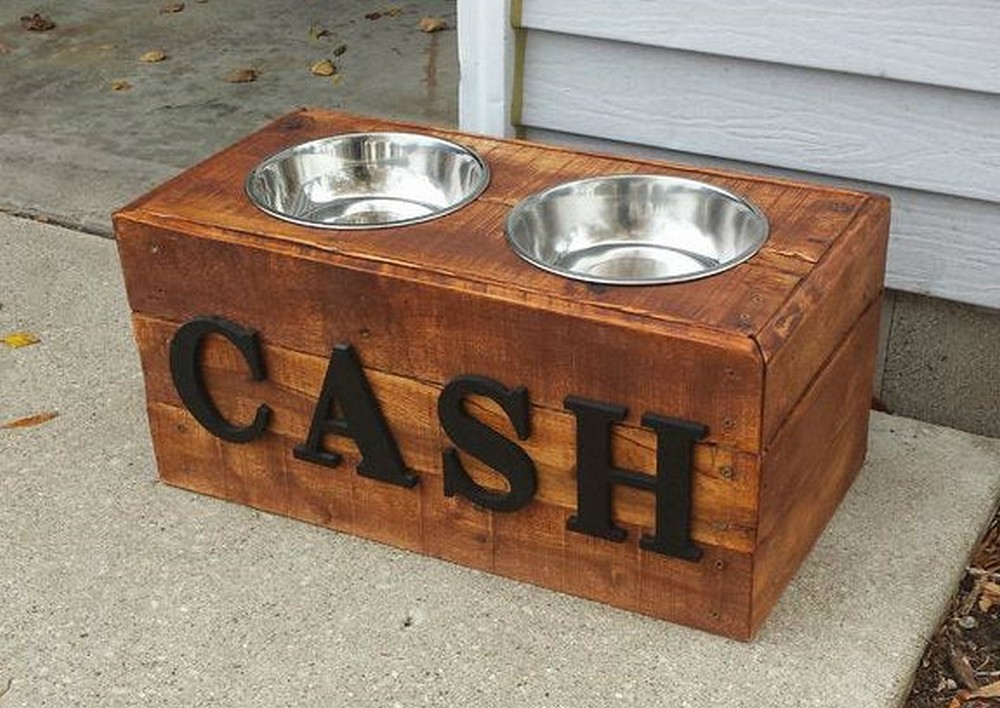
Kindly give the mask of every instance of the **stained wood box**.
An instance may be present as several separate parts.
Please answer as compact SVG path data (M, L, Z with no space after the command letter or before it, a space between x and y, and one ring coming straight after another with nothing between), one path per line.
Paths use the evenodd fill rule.
M167 483L466 565L739 639L752 639L832 514L864 461L890 211L886 199L862 193L629 159L621 159L330 112L303 110L284 117L144 196L115 215L116 232L145 380L149 418L160 477ZM503 221L510 208L528 194L572 178L634 172L678 175L719 185L753 200L769 217L772 235L758 255L731 271L690 283L636 287L597 287L546 273L519 259L504 242ZM393 230L331 231L298 226L269 217L251 205L243 192L244 177L261 159L287 146L334 133L370 130L417 130L463 143L481 153L492 169L491 185L475 203L437 220ZM568 396L627 408L626 418L610 426L610 466L654 479L659 439L643 418L648 413L702 424L708 433L693 446L689 540L702 553L696 561L645 549L639 538L655 534L655 494L620 482L611 489L613 523L628 533L623 541L595 537L566 527L578 510L578 424ZM529 426L519 431L493 398L465 395L464 411L522 449L534 464L538 487L529 503L513 512L492 510L444 489L443 452L457 447L438 420L439 396L451 382L472 374L527 393ZM403 462L417 484L398 485L358 473L359 446L352 436L330 431L318 444L343 457L335 467L295 455L309 435L333 350L350 344ZM253 331L259 367L230 340L212 333L198 350L197 362L207 397L235 427L249 424L265 403L270 411L260 435L246 442L226 441L199 423L179 395L171 369L171 345L180 327L207 315ZM460 450L456 454L476 486L504 494L507 482L491 466ZM344 401L327 401L331 418L341 415Z

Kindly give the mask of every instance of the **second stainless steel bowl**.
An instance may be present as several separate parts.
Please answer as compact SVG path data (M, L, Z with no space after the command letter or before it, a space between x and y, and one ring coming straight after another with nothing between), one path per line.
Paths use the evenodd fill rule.
M607 284L655 284L686 281L718 274L752 257L766 241L770 229L766 217L754 204L730 192L698 181L655 175L614 175L565 183L524 199L509 213L506 224L507 239L515 252L538 267L569 278Z
M252 170L245 182L246 193L254 204L272 216L303 225L339 229L363 229L393 227L426 221L453 212L475 199L489 184L489 171L484 161L472 150L452 142L422 134L391 132L342 134L297 145L267 158Z

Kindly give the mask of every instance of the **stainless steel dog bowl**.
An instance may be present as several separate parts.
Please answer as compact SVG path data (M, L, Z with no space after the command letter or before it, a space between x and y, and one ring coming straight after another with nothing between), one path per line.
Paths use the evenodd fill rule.
M573 279L608 284L656 284L686 281L714 275L742 263L754 255L766 240L770 229L766 217L754 204L730 192L701 182L656 175L614 175L565 183L531 196L517 204L507 217L506 232L510 245L522 258L543 269Z
M250 172L245 183L246 193L255 205L272 216L303 225L337 229L361 229L394 227L426 221L453 212L475 199L489 183L489 169L483 160L470 149L446 140L419 134L385 132L342 134L294 146L265 159Z

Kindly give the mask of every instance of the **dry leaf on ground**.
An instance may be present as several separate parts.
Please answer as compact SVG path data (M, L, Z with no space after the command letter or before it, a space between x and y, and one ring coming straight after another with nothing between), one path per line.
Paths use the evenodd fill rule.
M988 581L983 581L980 585L980 592L978 602L978 606L981 612L986 613L995 605L1000 605L1000 584Z
M4 423L0 428L7 429L13 429L31 427L39 425L49 421L59 416L58 412L52 411L48 411L24 417L11 420Z
M400 6L392 6L382 10L368 13L364 15L365 19L372 20L376 20L382 17L394 17L400 15L404 9Z
M159 14L172 14L182 12L185 8L185 3L181 2L170 2L160 7Z
M975 673L967 657L956 647L949 647L949 651L948 658L958 680L968 689L973 689L977 687L978 683L975 677Z
M346 52L348 48L346 44L342 44L333 49L332 53L334 57L338 57L342 55Z
M311 65L310 70L313 75L326 77L331 76L337 73L337 69L334 63L330 59L318 61Z
M110 85L112 91L120 92L129 90L133 87L129 81L122 79L118 79L112 81Z
M20 21L23 28L28 31L47 31L56 27L55 23L46 15L37 12L30 15L25 15L20 17Z
M981 687L971 692L969 696L971 698L1000 698L1000 680Z
M947 708L959 708L969 701L977 699L987 699L1000 698L1000 680L973 690L959 690L949 703Z
M328 29L322 27L314 23L310 27L309 35L313 39L318 39L324 37L331 36L332 32Z
M18 331L7 334L0 338L0 342L12 348L19 348L36 344L41 340L38 336L29 332Z
M421 19L419 25L420 30L426 33L432 33L448 29L449 25L445 19L440 17L432 17L428 16Z
M223 80L230 83L247 83L255 81L258 77L259 73L256 69L249 67L245 67L241 68L238 68L231 71L223 77Z
M169 57L163 50L152 50L144 53L139 57L139 62L144 63L157 63L163 61Z

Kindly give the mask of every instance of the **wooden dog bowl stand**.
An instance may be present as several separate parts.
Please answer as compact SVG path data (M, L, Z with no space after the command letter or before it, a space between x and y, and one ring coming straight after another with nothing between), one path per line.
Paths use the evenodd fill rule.
M517 579L735 638L752 639L845 494L865 457L889 218L887 199L857 192L592 154L318 110L301 110L278 120L144 196L115 214L115 229L144 372L150 427L163 482ZM672 174L721 186L753 200L771 220L771 237L755 258L727 272L690 283L643 287L600 287L542 272L517 257L504 242L503 222L511 206L531 193L571 179L618 173ZM424 132L464 144L481 153L493 171L490 187L471 205L442 218L403 228L345 232L304 227L271 218L252 206L243 192L244 177L264 157L291 145L340 132L391 130Z

